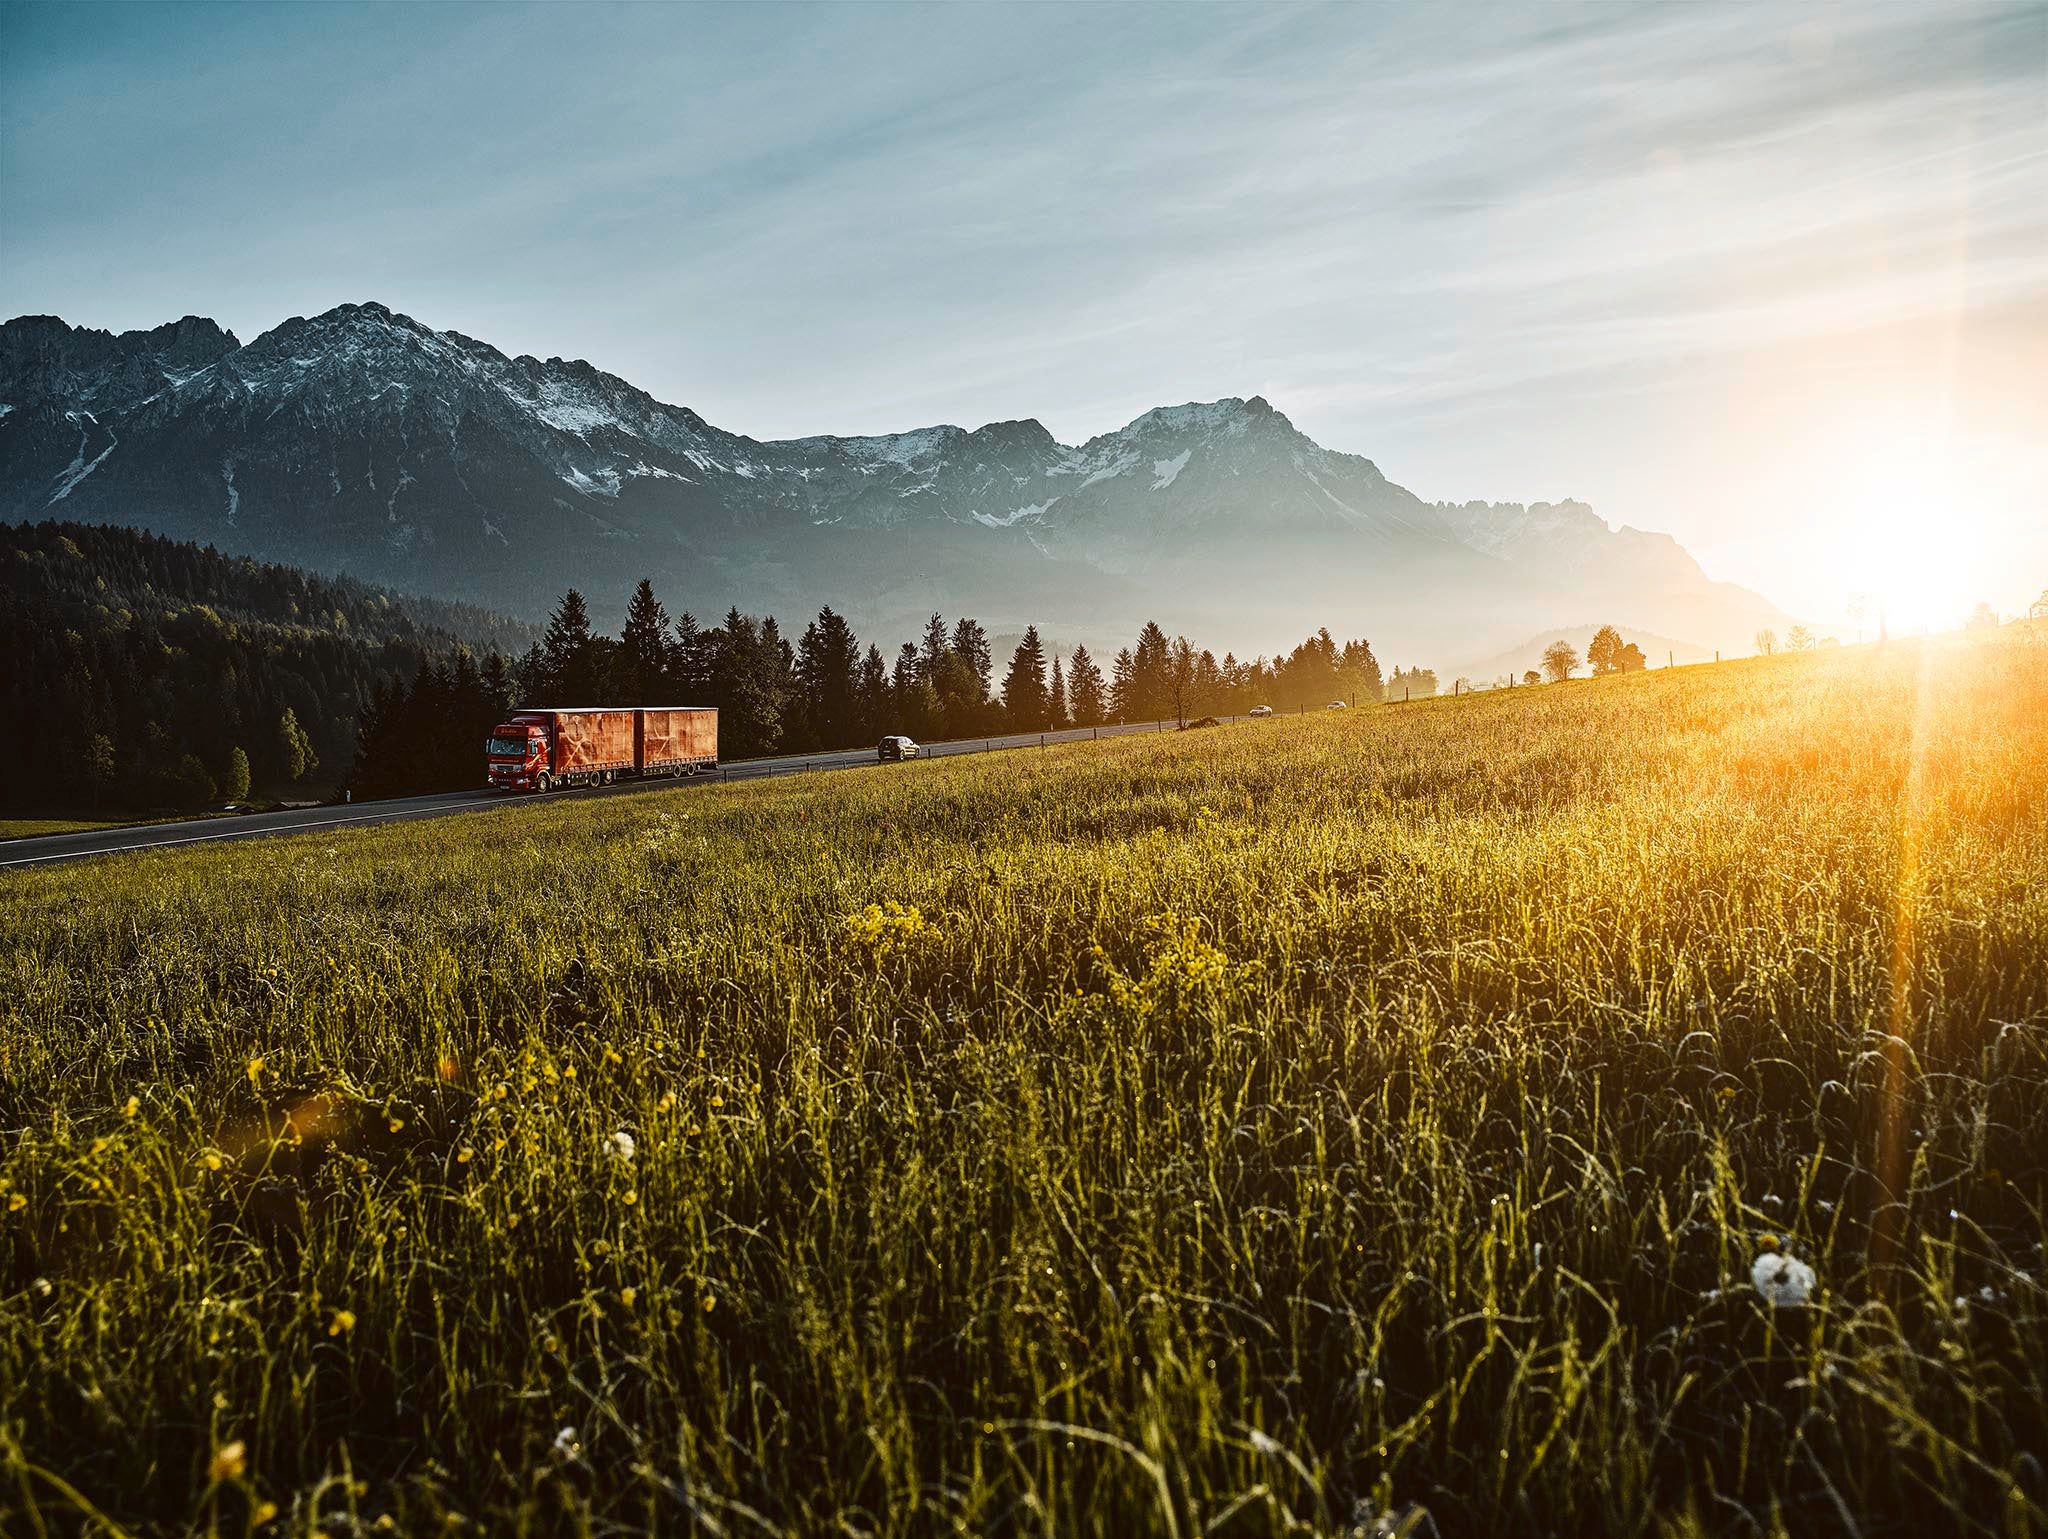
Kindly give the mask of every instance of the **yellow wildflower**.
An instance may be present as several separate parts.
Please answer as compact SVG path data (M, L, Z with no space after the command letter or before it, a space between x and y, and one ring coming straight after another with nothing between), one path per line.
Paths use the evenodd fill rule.
M252 1085L259 1083L265 1067L265 1058L260 1054L249 1059L246 1069L247 1077Z
M126 1118L132 1118L136 1116L140 1107L139 1097L131 1095L123 1106L122 1115Z
M247 1469L246 1445L240 1439L218 1447L209 1465L209 1480L215 1483L240 1479Z
M329 1337L337 1337L353 1330L356 1324L356 1317L352 1311L345 1309L339 1309L334 1312L328 1327Z

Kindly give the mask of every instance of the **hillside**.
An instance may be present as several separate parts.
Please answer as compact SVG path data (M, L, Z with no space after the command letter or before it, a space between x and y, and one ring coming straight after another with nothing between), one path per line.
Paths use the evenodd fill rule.
M0 807L114 810L181 808L263 792L304 797L333 785L354 754L358 722L380 691L413 682L423 665L446 663L465 647L480 657L529 644L536 633L523 623L467 605L410 597L121 528L49 523L0 527L0 651L13 665L0 672L0 713L18 728L10 751L0 758Z
M2048 652L1993 643L1846 649L789 782L704 789L31 872L0 884L0 1336L0 1460L48 1528L78 1527L71 1491L132 1532L244 1531L259 1514L350 1531L1216 1535L2022 1534L2048 1524L2048 1298L2040 1277L2048 1156Z
M539 627L477 606L374 587L348 577L327 577L288 566L227 555L214 549L122 527L48 521L0 527L0 584L10 596L62 613L68 621L89 621L121 612L158 621L198 603L227 621L344 634L366 643L415 642L445 651L460 643L478 651L521 652L540 636Z
M646 574L682 608L790 614L838 603L859 627L909 634L935 609L966 609L1002 635L1032 623L1095 648L1153 618L1172 631L1224 636L1245 654L1293 643L1308 615L1407 657L1474 653L1589 616L1721 647L1786 618L1754 593L1710 581L1670 538L1610 528L1578 503L1532 546L1530 510L1515 504L1432 505L1388 479L1371 460L1319 446L1260 396L1158 408L1080 445L1062 445L1036 420L766 442L728 431L580 361L518 357L370 303L290 320L246 344L201 317L121 337L28 316L0 326L0 514L149 525L182 538L541 615L567 585L613 594Z

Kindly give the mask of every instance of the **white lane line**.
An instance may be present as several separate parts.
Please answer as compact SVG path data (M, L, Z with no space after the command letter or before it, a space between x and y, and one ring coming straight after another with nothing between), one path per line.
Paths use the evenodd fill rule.
M314 833L362 822L390 822L518 805L510 800L457 803L383 811L285 826L225 829L219 832L83 849L75 847L46 854L0 860L0 870L107 855L166 849L192 843ZM819 754L809 761L795 758L738 762L758 767L720 766L717 779L698 782L709 784L802 773L809 767L840 770L873 764L861 750ZM955 740L927 745L927 757L955 756L993 751L1011 751L1036 746L1036 736L984 740ZM1097 729L1106 737L1161 730L1158 724L1120 724ZM1091 729L1066 729L1073 737L1049 732L1045 741L1092 741L1077 734ZM675 787L624 785L623 790L679 789L694 782L686 781Z
M258 828L229 829L213 833L101 847L88 850L69 850L38 856L0 861L0 868L24 866L96 855L130 853L194 843L290 834L312 833L359 822L407 820L413 817L443 815L465 810L486 810L491 803L455 806L414 808L401 811L385 811L305 823Z

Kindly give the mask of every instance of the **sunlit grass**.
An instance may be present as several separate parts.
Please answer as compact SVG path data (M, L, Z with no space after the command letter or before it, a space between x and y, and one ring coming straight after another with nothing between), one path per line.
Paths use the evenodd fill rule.
M0 895L0 1452L10 1496L64 1528L83 1503L141 1530L285 1528L435 1532L454 1513L496 1530L848 1533L1354 1534L1421 1504L1446 1533L2037 1533L2048 1527L2044 1160L2048 1155L2048 657L1997 646L1789 658L1230 728L110 861L7 878ZM1908 1153L1895 1192L1876 1177L1887 1126Z

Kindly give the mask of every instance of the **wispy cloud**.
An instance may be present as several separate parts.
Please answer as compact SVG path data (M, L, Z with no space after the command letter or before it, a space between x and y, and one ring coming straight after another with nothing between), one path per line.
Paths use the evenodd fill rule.
M0 168L11 216L0 281L13 306L124 326L202 310L249 334L286 316L370 296L516 349L584 356L734 428L766 436L1039 415L1064 438L1086 437L1160 401L1263 391L1333 446L1374 454L1427 492L1548 491L1565 462L1579 491L1637 503L1683 442L1684 421L1639 417L1644 442L1616 443L1579 403L1647 392L1675 395L1714 362L1818 336L2048 303L2048 3L1986 5L1339 7L592 7L6 11L0 63ZM1679 495L1622 514L1679 528L1706 513Z

